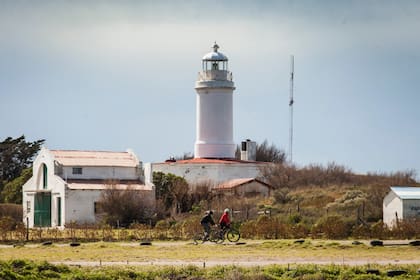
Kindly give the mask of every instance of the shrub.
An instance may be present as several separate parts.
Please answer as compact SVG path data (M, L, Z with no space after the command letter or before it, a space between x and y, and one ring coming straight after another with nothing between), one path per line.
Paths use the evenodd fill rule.
M352 228L352 224L350 221L346 221L343 217L336 215L331 216L325 216L319 219L317 223L312 227L312 233L317 234L321 233L324 234L326 238L333 239L339 239L346 238L350 236L350 229Z

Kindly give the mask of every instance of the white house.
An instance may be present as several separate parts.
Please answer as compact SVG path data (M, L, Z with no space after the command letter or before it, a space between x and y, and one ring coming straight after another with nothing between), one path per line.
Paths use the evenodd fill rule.
M42 148L35 160L33 166L33 176L23 185L23 220L30 227L57 227L62 228L70 222L83 223L94 223L98 221L97 203L100 199L101 193L111 185L115 188L123 190L128 188L143 192L146 197L154 201L154 190L152 185L144 185L143 182L141 166L139 160L133 152L82 151L56 150L50 150Z
M400 220L411 218L415 218L420 219L420 187L412 187L392 186L390 191L385 197L383 201L383 221L387 226L391 227L395 225Z

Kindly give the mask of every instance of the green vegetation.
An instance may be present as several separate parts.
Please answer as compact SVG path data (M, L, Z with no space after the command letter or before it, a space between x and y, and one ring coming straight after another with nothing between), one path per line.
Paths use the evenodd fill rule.
M32 166L33 158L38 151L45 140L39 140L32 142L27 142L24 135L14 139L11 137L6 138L4 141L0 142L0 202L13 203L21 203L21 185L26 181L25 179L30 177L29 171L24 172L24 170L29 168ZM22 176L23 178L17 179Z
M283 279L360 279L391 279L386 273L390 270L399 270L407 273L394 279L420 279L414 266L375 266L375 268L364 266L342 266L328 265L324 266L312 265L298 265L288 266L274 265L263 267L218 266L209 268L199 268L195 266L187 266L173 267L171 266L159 267L85 267L81 268L62 265L55 265L45 262L35 262L19 260L4 262L0 262L0 278L5 280L14 279L104 279L184 279L188 280L197 279L258 279L262 280ZM378 273L378 275L372 273Z

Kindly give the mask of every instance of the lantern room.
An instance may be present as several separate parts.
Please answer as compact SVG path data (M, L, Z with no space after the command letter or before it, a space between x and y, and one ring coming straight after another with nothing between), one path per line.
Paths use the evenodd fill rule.
M213 52L211 52L205 55L202 59L202 67L203 71L216 70L228 71L228 58L223 54L219 52L218 51L219 47L216 42L215 42L213 46Z

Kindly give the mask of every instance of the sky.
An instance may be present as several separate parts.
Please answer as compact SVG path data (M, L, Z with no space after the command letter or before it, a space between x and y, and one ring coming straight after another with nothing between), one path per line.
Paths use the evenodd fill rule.
M420 35L420 1L269 1L191 1L0 1L0 138L26 136L27 142L45 138L45 146L50 149L125 151L131 148L143 162L158 162L193 151L195 139L195 93L194 84L201 69L201 58L209 51L216 40L220 51L228 57L236 88L234 95L234 141L239 144L242 140L251 139L259 143L266 140L289 153L289 98L290 56L294 55L294 65L293 162L298 165L337 163L359 173L377 172L420 171Z

